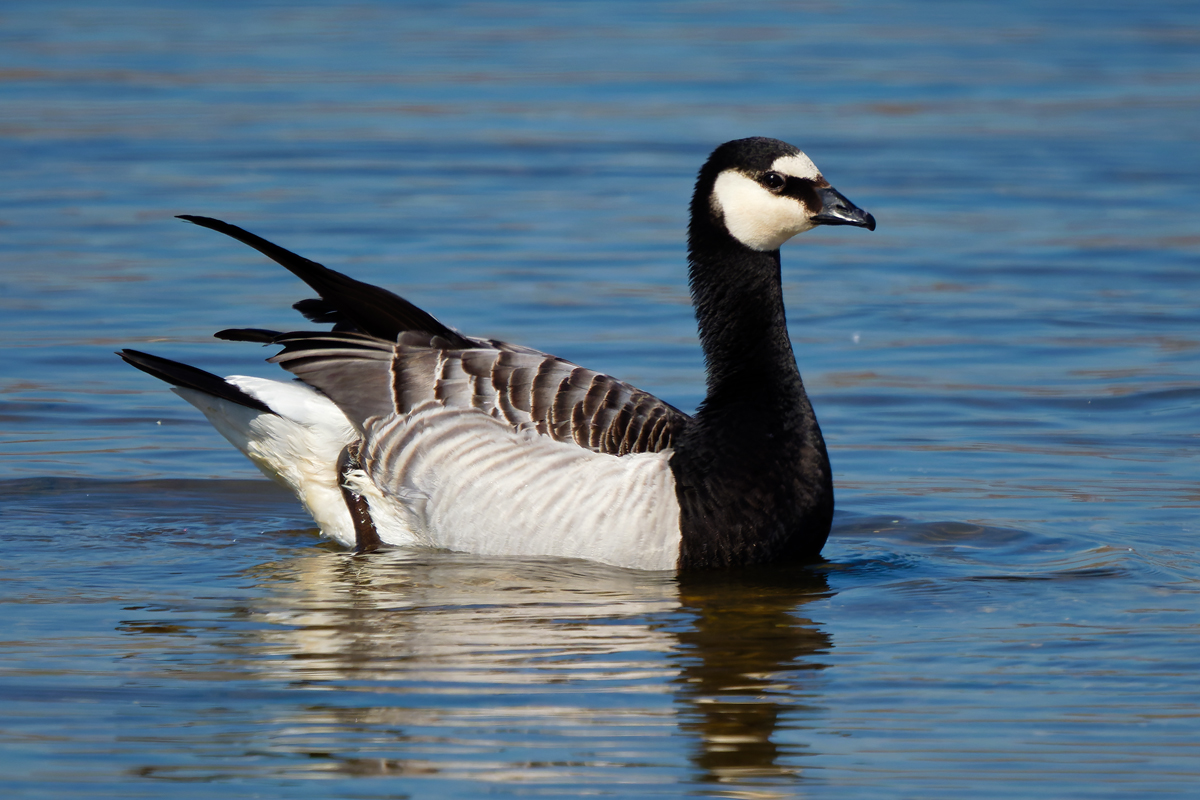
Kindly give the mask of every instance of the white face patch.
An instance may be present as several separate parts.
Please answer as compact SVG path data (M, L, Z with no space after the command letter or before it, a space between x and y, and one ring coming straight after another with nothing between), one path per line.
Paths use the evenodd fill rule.
M753 179L735 169L724 170L717 176L711 197L713 208L723 216L726 228L732 236L749 248L760 251L772 251L797 234L813 228L814 224L807 208L798 199L773 194ZM781 157L773 162L771 170L789 176L821 181L820 172L806 155L800 154Z
M775 171L785 175L813 180L820 180L821 176L814 163L803 152L792 156L784 156L775 160L771 167L771 171Z

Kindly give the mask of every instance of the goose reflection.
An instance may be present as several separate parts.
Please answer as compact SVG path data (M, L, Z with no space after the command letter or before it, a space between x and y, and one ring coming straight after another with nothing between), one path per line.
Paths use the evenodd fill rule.
M817 568L799 569L792 567L728 573L680 575L679 582L681 608L690 613L691 623L677 630L678 700L681 728L692 736L693 758L700 782L734 782L773 783L773 779L790 779L800 774L802 766L795 758L806 753L802 745L783 746L778 740L782 728L804 728L803 720L821 712L809 699L816 693L811 675L824 667L817 657L832 647L831 637L798 611L802 605L831 593L824 574Z
M605 780L630 767L661 771L680 760L681 736L698 782L753 783L758 790L796 780L803 743L777 741L781 728L801 730L820 665L816 657L831 646L830 637L798 612L805 603L829 592L820 573L800 568L733 575L691 576L631 571L578 561L499 560L445 553L382 552L364 556L307 549L301 556L255 568L253 579L267 594L246 616L259 656L243 662L263 678L321 694L284 708L289 718L272 720L289 732L272 746L306 756L304 769L356 774L433 775L491 780Z

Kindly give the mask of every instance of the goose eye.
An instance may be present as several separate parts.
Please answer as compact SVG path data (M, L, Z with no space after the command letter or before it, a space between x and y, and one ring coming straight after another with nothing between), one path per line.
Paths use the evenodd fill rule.
M785 177L779 173L771 171L764 174L760 180L761 184L770 191L777 193L785 187L787 181Z

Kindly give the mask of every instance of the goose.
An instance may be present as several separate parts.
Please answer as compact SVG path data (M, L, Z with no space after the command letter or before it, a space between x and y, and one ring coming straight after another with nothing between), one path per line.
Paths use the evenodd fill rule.
M528 347L461 334L401 297L331 270L227 222L187 214L179 218L237 239L291 271L320 296L293 305L310 321L332 329L283 332L252 328L219 331L218 339L282 346L270 360L294 375L288 382L236 375L224 378L178 362L128 348L118 353L127 363L169 383L265 474L294 492L325 535L365 553L383 546L425 547L487 555L569 557L643 570L723 569L814 558L828 538L835 502L827 449L799 372L786 327L779 246L795 235L824 224L876 228L875 219L833 188L804 153L783 141L755 136L717 146L699 172L691 202L688 235L689 281L706 368L707 395L692 416L622 381Z

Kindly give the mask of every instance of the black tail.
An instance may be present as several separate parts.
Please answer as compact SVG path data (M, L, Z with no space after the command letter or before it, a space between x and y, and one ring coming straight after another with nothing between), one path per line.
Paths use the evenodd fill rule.
M275 413L265 404L216 375L185 364L131 349L124 349L116 354L127 363L151 375L175 386L197 390L240 405L264 412Z
M329 318L325 321L347 321L362 332L389 341L395 341L403 331L420 331L446 338L453 346L470 347L470 341L411 303L387 290L356 280L296 254L236 226L211 218L181 214L179 218L227 235L257 250L286 268L319 293L323 303L308 311L320 310Z

